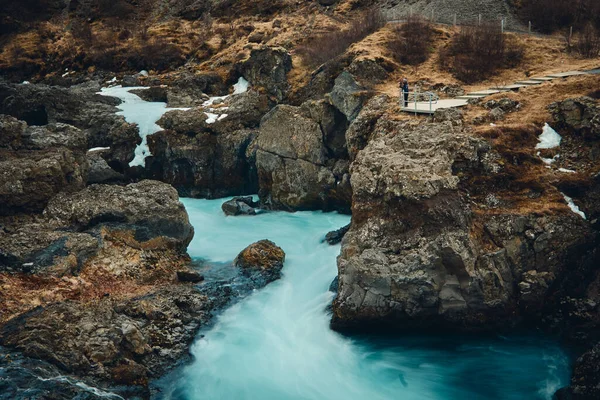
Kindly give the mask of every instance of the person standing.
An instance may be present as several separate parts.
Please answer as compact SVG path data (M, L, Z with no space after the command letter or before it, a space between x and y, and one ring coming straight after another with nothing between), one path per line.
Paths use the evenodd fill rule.
M404 102L404 107L407 107L408 105L409 89L408 79L405 77L404 77L401 83L400 88L401 86L401 91Z

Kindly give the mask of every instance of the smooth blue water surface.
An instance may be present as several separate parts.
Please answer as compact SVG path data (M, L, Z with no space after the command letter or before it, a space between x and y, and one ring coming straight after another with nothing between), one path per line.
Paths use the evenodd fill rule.
M483 337L449 335L442 332L425 336L396 335L391 337L363 336L347 337L330 330L327 309L334 295L327 290L337 272L336 263L339 247L320 243L325 234L348 223L350 217L333 213L309 212L270 212L251 217L225 217L220 208L223 200L182 199L195 229L195 236L188 250L191 256L217 262L230 262L246 246L260 239L270 239L284 249L286 256L283 278L252 294L220 315L213 327L201 334L192 349L195 361L177 372L161 387L162 391L156 398L175 400L298 400L303 399L388 400L544 399L550 399L557 389L567 384L569 377L569 359L556 342L539 336Z

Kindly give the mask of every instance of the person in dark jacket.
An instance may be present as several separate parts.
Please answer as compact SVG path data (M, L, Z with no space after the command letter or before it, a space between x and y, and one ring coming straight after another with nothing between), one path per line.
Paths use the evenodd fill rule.
M406 107L408 106L409 88L408 81L406 77L404 77L400 85L401 92L404 100L404 106Z

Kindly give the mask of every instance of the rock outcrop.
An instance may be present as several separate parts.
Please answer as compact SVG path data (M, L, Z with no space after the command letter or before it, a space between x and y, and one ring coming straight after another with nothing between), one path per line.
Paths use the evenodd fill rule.
M377 123L373 140L360 152L352 165L353 211L352 225L343 242L342 253L338 260L339 286L332 323L337 327L360 327L367 323L414 327L435 325L461 329L488 329L493 326L510 326L526 316L530 321L537 321L558 303L560 297L576 295L575 282L594 272L595 251L599 238L589 223L564 206L555 188L546 188L547 202L555 202L555 210L547 213L530 212L516 207L514 198L501 207L484 199L495 191L502 197L504 185L514 179L506 177L520 168L512 155L498 153L486 140L462 133L461 129L449 123L438 123L414 125L382 119ZM533 152L535 136L529 138ZM472 181L479 182L476 189Z
M165 114L157 123L167 130L154 134L148 138L149 146L152 156L148 158L146 164L147 176L172 184L183 196L216 198L225 196L256 193L258 189L256 171L253 161L248 153L249 146L256 136L255 130L261 118L268 110L268 102L265 96L251 90L227 99L226 117L209 124L205 107L186 111L175 111Z
M69 88L41 85L20 85L0 83L0 114L7 114L24 121L31 126L43 126L49 124L54 124L54 144L60 143L60 138L69 137L71 133L63 129L60 124L68 124L80 129L88 140L85 144L88 148L99 147L108 147L111 149L104 156L110 166L120 172L124 172L128 167L128 163L134 158L134 149L141 141L136 126L126 122L122 116L116 115L119 100L97 94L101 87L93 82ZM44 136L38 136L37 140Z
M292 69L292 59L289 53L283 47L274 47L263 46L252 50L249 58L236 66L237 72L255 87L264 87L271 100L275 103L279 103L286 98L289 85L287 78L287 73Z
M245 215L256 215L256 211L255 209L259 204L253 200L252 196L245 196L243 197L236 197L222 204L222 209L225 214L230 216Z
M21 351L24 355L45 360L68 373L91 377L120 384L146 386L149 378L158 376L184 356L200 325L207 322L210 316L207 311L210 305L206 297L189 285L167 287L144 297L121 301L103 300L91 305L73 302L63 302L40 307L11 320L0 329L0 340L4 345Z
M597 140L600 135L600 107L596 101L589 97L581 97L570 99L560 102L553 103L548 107L551 113L554 121L554 125L559 129L568 129L587 138Z
M193 228L189 222L184 206L180 203L177 192L169 185L155 181L146 180L122 187L109 185L92 185L79 192L71 194L60 193L52 199L44 211L44 215L54 224L59 227L69 228L79 231L83 231L104 226L117 230L123 225L128 231L132 231L132 238L139 242L147 242L149 246L154 246L152 242L158 239L183 252L193 237Z
M87 166L85 160L86 137L84 133L75 127L61 123L42 126L28 126L25 122L6 115L0 115L0 175L0 215L10 215L21 213L42 211L51 197L61 191L77 191L85 185L87 178Z
M234 261L234 265L240 268L245 275L249 276L251 280L261 282L268 283L280 278L285 258L285 254L283 250L270 240L262 240L250 245L240 252Z
M327 233L325 237L325 241L329 244L331 245L335 245L341 243L342 240L345 235L349 230L350 228L350 224L347 225L334 231L332 231Z
M350 202L350 192L347 153L344 137L346 120L335 108L322 101L318 102L309 101L300 107L279 105L262 118L259 135L256 140L256 164L259 181L259 195L262 203L271 208L291 210L302 210L319 209L348 211Z
M334 86L332 90L327 96L332 105L335 107L345 115L348 121L352 122L358 115L363 105L369 96L365 88L358 84L350 72L344 71L336 78Z

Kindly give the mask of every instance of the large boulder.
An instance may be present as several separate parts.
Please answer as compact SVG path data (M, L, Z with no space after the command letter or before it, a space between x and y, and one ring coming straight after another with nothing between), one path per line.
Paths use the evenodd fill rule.
M100 150L88 151L86 155L87 167L88 174L87 179L87 184L102 183L121 181L124 179L124 175L116 171L108 165L107 161L103 158L103 154L107 152L107 150L102 149Z
M269 240L262 240L248 246L238 254L234 261L234 265L242 270L243 273L249 276L253 280L265 281L267 283L280 278L285 258L285 252L273 242Z
M265 96L253 90L231 96L225 100L227 108L219 115L226 115L214 122L209 121L206 112L219 113L218 109L212 109L205 107L196 108L188 111L173 111L165 114L157 123L167 130L148 137L149 146L152 156L147 159L146 168L148 177L171 183L183 195L195 197L209 197L214 198L234 195L254 193L258 190L256 172L253 162L248 156L248 148L256 136L254 129L258 126L261 118L268 110L268 102Z
M196 197L203 197L216 198L238 194L249 194L257 192L257 184L256 171L247 158L246 153L248 147L257 134L252 130L240 130L229 133L215 135L208 132L201 132L192 136L174 131L162 131L149 137L149 146L153 155L147 159L147 169L150 177L169 183L175 187L181 195Z
M259 204L253 200L252 196L245 196L243 197L236 197L223 203L221 208L225 215L231 216L246 215L256 215L255 207Z
M364 104L370 95L354 78L351 73L344 71L335 79L335 84L331 92L327 97L333 106L334 106L345 115L348 121L352 122L358 115Z
M0 204L0 215L8 215L27 212L39 212L43 210L50 198L61 191L72 192L82 189L86 181L86 170L85 157L83 153L63 148L36 151L30 150L16 152L0 148Z
M583 97L575 98L553 103L548 106L550 112L554 121L556 129L566 129L592 139L597 139L600 135L600 107L597 100L585 96Z
M287 92L289 88L289 84L287 78L287 73L292 69L292 59L289 53L283 47L275 47L263 46L252 50L249 58L236 66L237 72L255 87L264 87L267 93L274 102L278 103L287 97Z
M336 127L335 118L323 118L326 114L323 109L314 105L302 108L284 105L279 105L263 117L256 143L256 164L259 181L259 196L262 203L271 208L290 210L299 210L318 209L347 211L350 203L350 191L347 159L336 159L336 154L342 155L346 152L344 143L338 139L341 135ZM328 127L332 129L330 134Z
M155 181L145 180L138 183L133 183L126 186L100 185L92 185L77 193L60 193L51 200L44 211L44 215L58 227L69 227L77 231L83 231L102 226L109 227L114 230L132 231L133 239L139 242L148 242L148 246L158 246L163 244L184 252L193 236L193 230L184 207L179 201L177 191L168 184Z

